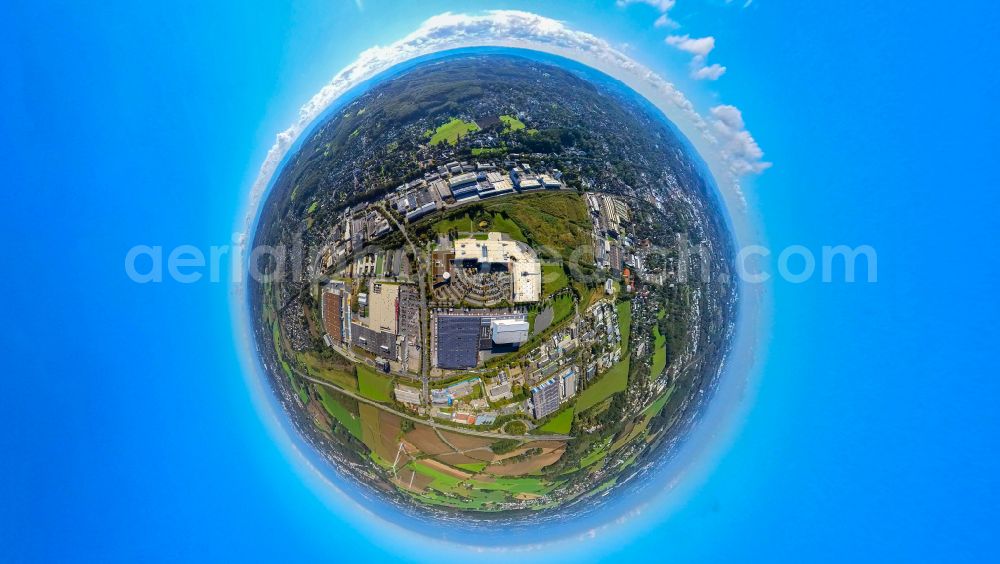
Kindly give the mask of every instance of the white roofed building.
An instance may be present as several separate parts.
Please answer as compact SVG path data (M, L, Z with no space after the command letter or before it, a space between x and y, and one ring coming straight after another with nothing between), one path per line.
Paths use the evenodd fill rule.
M454 241L455 253L455 262L476 262L480 264L504 264L511 273L512 287L511 298L514 303L533 303L539 300L541 292L541 265L534 250L527 244L512 240L497 232L490 232L486 241L469 238Z
M512 319L495 319L491 321L491 333L493 342L498 345L511 344L519 344L527 341L529 333L529 325L526 320Z

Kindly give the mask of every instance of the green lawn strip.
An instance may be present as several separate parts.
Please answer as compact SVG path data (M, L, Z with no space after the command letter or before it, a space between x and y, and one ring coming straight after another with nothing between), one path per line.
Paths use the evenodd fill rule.
M479 508L488 503L497 503L507 501L505 493L511 489L502 487L479 487L487 483L473 480L464 481L427 466L418 461L408 465L411 469L418 473L431 478L432 480L428 487L441 493L431 492L427 495L444 505L463 508ZM459 496L459 500L448 495Z
M468 233L474 230L471 217L467 214L461 216L443 220L436 222L433 226L434 231L439 234L446 234L453 229L461 233Z
M549 327L553 327L573 313L573 299L572 295L567 293L554 300L553 303L554 314L552 323Z
M316 386L320 401L326 411L350 432L354 436L360 440L362 436L361 423L360 418L355 416L346 409L333 395L333 393L321 386Z
M573 421L574 407L570 406L557 414L545 424L538 428L538 431L546 433L563 434L569 433Z
M642 412L648 417L655 417L663 408L673 393L676 386L671 385L667 390L648 407Z
M674 388L672 385L665 393L658 398L649 406L643 412L643 417L641 421L635 425L627 435L616 441L609 451L613 452L626 445L644 432L648 426L650 422L663 408L673 392Z
M430 491L420 494L409 493L423 502L433 505L462 509L468 509L489 510L489 503L498 503L506 500L506 496L500 495L501 496L493 495L498 492L482 492L489 495L481 495L481 492L469 491L474 495L470 498L455 498L431 489Z
M433 146L445 142L455 146L461 137L471 132L478 131L480 128L475 122L466 122L458 118L452 118L450 121L438 127L432 136L429 143Z
M496 477L493 482L488 482L476 480L469 480L474 487L484 490L500 490L509 492L514 494L519 493L544 494L554 488L556 484L550 484L539 479L534 478Z
M381 374L366 365L358 364L357 369L359 392L362 396L375 401L387 403L391 401L392 381L391 376L385 374Z
M629 467L633 465L636 461L640 453L638 451L626 460L624 462L621 467L621 470L624 470Z
M488 464L485 462L481 462L477 463L473 463L455 464L456 467L462 470L474 473L479 473L483 471Z
M611 437L607 437L598 444L590 454L581 459L579 468L585 468L599 461L604 459L607 454L607 449L611 441Z
M622 360L614 365L608 372L592 383L580 395L576 405L577 412L582 412L598 404L615 393L622 391L626 388L628 380L629 360L627 356Z
M308 403L309 399L308 393L302 385L300 384L298 379L292 377L292 384L302 403L304 404Z
M660 334L659 325L654 325L653 332L655 340L654 343L654 352L652 358L650 372L650 378L655 379L661 374L666 366L666 337Z
M529 334L534 335L534 322L536 318L540 312L536 309L532 309L528 311L527 319L529 326Z
M590 497L598 494L614 486L617 482L617 476L604 482L596 488L588 492L580 497L585 498Z
M630 337L631 323L631 302L627 301L622 301L617 304L617 310L622 346L623 357L627 357Z
M383 468L391 470L393 466L389 462L383 459L375 452L371 451L369 454L370 459L378 465Z
M613 443L610 449L611 452L616 451L629 443L644 432L648 426L651 417L643 417L643 419L633 427L627 435L621 437Z
M568 286L569 280L565 273L564 268L560 265L542 265L543 296L549 296L562 289Z
M517 223L498 214L494 214L491 230L507 234L514 240L527 243L528 241L521 229Z

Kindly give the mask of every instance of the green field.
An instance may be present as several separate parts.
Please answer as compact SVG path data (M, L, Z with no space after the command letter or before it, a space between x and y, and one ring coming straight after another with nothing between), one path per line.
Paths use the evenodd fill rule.
M360 418L353 415L335 398L333 392L330 392L321 386L316 386L320 401L326 411L348 430L351 434L360 440L362 435Z
M461 137L471 132L478 131L480 128L475 122L466 122L458 118L452 118L450 121L438 127L431 137L429 142L431 146L446 142L454 146Z
M455 464L456 467L462 470L474 473L479 473L483 471L488 464L485 462L478 462L480 463L475 463Z
M583 250L582 256L574 257L583 265L593 260L591 228L592 224L584 201L576 192L562 191L534 193L484 202L480 209L486 212L482 217L471 217L468 211L434 222L432 228L435 233L446 234L453 229L461 234L484 232L492 230L508 234L512 239L528 243L550 258L570 259L579 250ZM485 218L489 225L482 229L476 222Z
M673 392L675 386L671 386L656 400L642 412L643 416L642 420L635 425L628 434L619 438L611 447L611 451L615 451L631 442L637 437L644 433L652 419L663 409Z
M642 412L648 417L653 417L659 414L673 393L675 386L671 385L667 390L648 407Z
M446 234L453 229L461 233L469 233L475 231L472 223L472 219L466 214L459 217L454 217L436 222L433 226L434 231L439 234Z
M614 365L606 374L602 376L581 393L576 405L577 410L581 412L594 406L615 393L622 391L626 388L628 380L629 360L627 356L622 360Z
M453 229L461 234L477 233L476 239L486 239L486 232L493 231L508 234L511 239L527 243L527 238L517 223L504 217L500 213L495 213L488 220L488 226L481 229L467 213L458 216L440 220L433 225L433 230L439 234L446 234Z
M553 301L552 306L554 310L553 322L550 327L554 326L572 314L574 310L573 305L574 305L573 296L570 294L565 294Z
M559 413L545 424L538 428L539 432L561 434L566 434L570 432L573 419L574 407L570 406Z
M340 363L333 363L321 358L314 352L307 351L297 354L297 358L300 364L305 367L305 371L311 376L331 382L341 388L352 391L357 391L358 387L357 383L357 379L349 367Z
M513 221L504 217L499 214L494 214L490 229L491 231L495 231L507 234L514 240L527 243L528 240L518 225Z
M475 480L470 480L477 488L485 490L501 490L513 493L526 493L541 494L555 486L536 478L532 478L496 477L493 482L486 482Z
M617 310L620 332L622 340L622 359L596 381L581 393L576 405L578 413L584 411L616 393L624 390L627 386L630 362L629 345L631 326L631 303L627 301L617 303Z
M514 116L508 115L502 115L499 119L505 124L504 133L509 132L521 130L526 128L526 125L524 123Z
M653 332L655 340L650 372L650 378L655 379L662 373L666 365L666 337L660 334L659 325L654 325Z
M543 296L549 296L562 289L568 286L569 280L562 266L560 265L542 265Z
M605 458L607 454L607 450L610 445L611 437L607 437L599 443L594 446L592 451L580 461L579 468L585 468Z
M627 301L622 301L617 304L617 313L621 338L623 355L627 357L627 353L629 345L631 326L631 302Z
M431 485L432 487L439 486L448 489L459 484L462 480L444 473L418 461L410 464L412 469L419 473L434 479L434 481Z
M575 252L582 248L584 254L576 259L583 264L592 259L592 251L591 220L584 201L577 193L566 191L553 191L528 194L514 198L507 198L483 204L486 210L492 212L503 212L516 223L536 248L541 248L543 254L556 254L565 259L570 259ZM545 253L545 248L551 249L556 253Z
M362 396L375 401L387 403L391 401L392 381L391 377L386 374L381 374L366 365L358 364L357 369L359 392Z

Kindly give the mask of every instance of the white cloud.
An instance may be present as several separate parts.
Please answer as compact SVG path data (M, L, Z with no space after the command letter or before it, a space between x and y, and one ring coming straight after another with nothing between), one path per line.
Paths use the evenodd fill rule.
M692 69L691 76L697 80L716 80L726 72L726 67L719 64L713 64L706 66L696 66Z
M655 8L662 13L667 12L675 6L676 0L617 0L616 5L623 8L633 4L645 4Z
M706 57L715 48L715 38L710 36L699 38L692 38L686 34L684 35L671 35L665 38L665 42L669 45L673 46L680 50L691 54L697 57Z
M733 105L719 105L710 109L710 113L715 118L711 120L711 129L721 152L726 160L732 174L736 176L743 176L749 174L757 174L769 168L772 164L762 160L764 153L745 126L741 111Z
M414 32L387 46L375 46L361 53L358 59L340 71L300 109L298 118L284 131L278 134L262 165L249 195L248 212L241 230L248 234L257 216L259 206L283 158L306 128L346 91L402 62L448 49L483 46L515 47L545 52L575 60L618 78L658 106L690 139L717 175L736 170L756 173L767 167L766 163L756 162L750 149L735 150L732 139L698 113L691 101L672 84L594 35L569 28L562 22L523 11L491 11L480 15L446 13L429 18ZM719 177L720 186L739 195L739 175L730 174L728 179ZM716 112L715 123L724 123ZM693 40L702 50L705 43ZM740 134L752 141L748 133L744 131ZM658 6L673 5L663 0ZM762 153L754 142L751 147Z
M654 23L655 27L664 27L674 29L681 26L669 17L669 11L675 7L676 0L617 0L616 5L620 8L624 8L634 4L644 4L652 7L658 11L660 15Z
M700 38L692 38L686 34L684 35L670 35L664 39L667 44L692 55L690 64L691 72L690 76L697 80L716 80L726 72L726 67L718 64L706 65L706 58L715 48L715 39L712 35Z
M660 28L664 27L674 29L680 27L680 24L673 20L666 14L661 14L654 23L654 26Z

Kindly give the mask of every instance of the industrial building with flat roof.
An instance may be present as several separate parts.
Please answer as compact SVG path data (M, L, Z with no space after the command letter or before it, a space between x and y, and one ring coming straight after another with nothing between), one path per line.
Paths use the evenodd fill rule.
M395 335L398 331L398 311L399 285L373 281L369 284L368 303L369 314L367 326L374 331L389 333Z
M480 350L511 350L527 340L529 329L526 316L520 313L474 314L461 314L437 313L434 318L436 351L434 357L434 366L445 369L462 369L473 368L478 365Z
M335 343L339 343L343 342L343 301L341 295L333 292L328 291L323 293L322 311L322 315L324 322L325 331Z
M491 322L491 334L493 343L498 345L519 344L527 341L529 333L529 324L526 320L518 319L493 319Z
M510 273L512 281L511 295L513 303L532 303L538 301L541 293L541 265L534 250L527 244L507 238L501 233L489 232L487 241L470 238L459 239L454 242L456 263L474 262L481 265L487 264L504 265Z
M479 316L445 315L438 315L436 321L436 348L437 366L446 369L462 369L473 368L478 364L478 360L481 320Z

